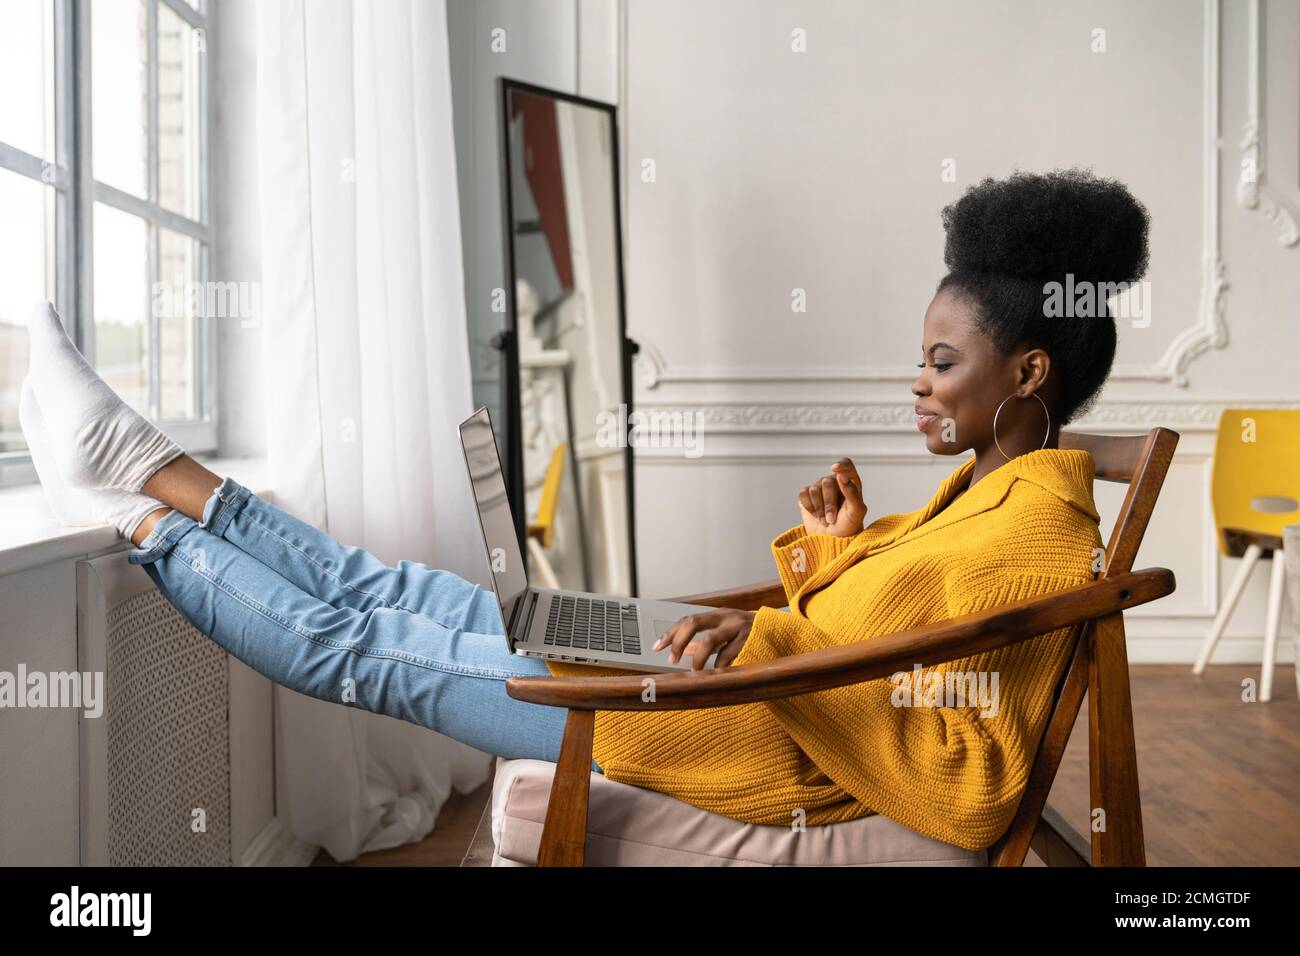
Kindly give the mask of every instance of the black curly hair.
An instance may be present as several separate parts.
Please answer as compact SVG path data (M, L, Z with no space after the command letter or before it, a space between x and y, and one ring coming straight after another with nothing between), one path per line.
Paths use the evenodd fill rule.
M986 178L941 211L946 237L944 260L950 271L940 282L937 291L950 290L976 306L976 322L1004 355L1018 348L1041 348L1050 355L1060 391L1053 419L1062 426L1091 408L1110 371L1116 350L1116 327L1102 296L1098 296L1098 317L1052 317L1045 305L1047 282L1080 283L1125 283L1138 281L1147 270L1149 214L1122 183L1077 168L1040 174L1017 171L1003 181Z

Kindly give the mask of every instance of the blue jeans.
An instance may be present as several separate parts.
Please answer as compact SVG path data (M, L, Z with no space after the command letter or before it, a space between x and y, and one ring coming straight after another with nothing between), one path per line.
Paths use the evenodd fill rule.
M421 725L498 757L558 760L567 710L515 700L506 694L504 680L516 676L551 676L545 662L509 652L493 593L452 573L405 560L390 568L362 549L342 545L226 478L207 502L199 523L175 510L165 514L127 560L142 565L163 594L196 627L231 654L275 682L314 698L362 708Z

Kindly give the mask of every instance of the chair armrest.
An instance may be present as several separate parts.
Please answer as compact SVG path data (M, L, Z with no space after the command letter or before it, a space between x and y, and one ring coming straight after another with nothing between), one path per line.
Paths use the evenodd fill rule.
M916 662L934 665L1014 644L1060 629L1117 613L1173 593L1176 585L1172 570L1152 568L1103 578L1071 588L888 635L757 664L632 676L579 678L515 677L506 680L507 693L514 699L573 710L677 710L720 707L791 696L868 681L911 669ZM643 700L644 680L654 679L654 701Z
M722 590L694 595L665 599L673 602L745 610L756 610L763 607L781 608L787 606L788 602L784 587L779 579Z

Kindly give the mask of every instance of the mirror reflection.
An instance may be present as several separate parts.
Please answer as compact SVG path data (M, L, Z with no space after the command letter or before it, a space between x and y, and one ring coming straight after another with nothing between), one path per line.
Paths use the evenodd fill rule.
M614 115L612 108L507 86L505 99L510 143L508 185L512 224L509 237L513 261L520 401L519 428L522 441L527 530L527 553L533 582L540 586L615 594L631 594L627 448L610 442L609 415L617 422L624 395L624 330L620 284Z

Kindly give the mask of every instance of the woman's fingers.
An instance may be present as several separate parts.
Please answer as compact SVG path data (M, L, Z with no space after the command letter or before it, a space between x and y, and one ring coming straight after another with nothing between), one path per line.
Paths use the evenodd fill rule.
M678 630L689 618L681 618L670 626L657 640L652 647L652 650L657 651L669 645L675 637Z
M834 524L841 498L841 494L835 476L825 476L820 480L819 487L823 504L825 520L828 524Z
M865 507L861 496L860 489L849 476L842 472L837 474L839 487L847 503L856 507Z
M850 458L844 457L833 464L832 469L837 478L843 479L854 488L857 499L861 501L861 481L858 471Z
M686 654L692 655L692 670L704 669L711 655L717 650L720 654L727 649L739 631L739 623L729 619L727 610L718 610L683 617L664 633L652 647L657 651L669 646L669 663L676 663ZM725 658L728 662L737 653L738 647ZM721 656L714 666L724 666Z
M699 632L707 630L715 624L717 616L716 611L685 616L663 634L653 647L654 651L670 646L669 661L674 664L681 656L685 648Z
M815 514L812 510L812 504L806 487L798 489L797 500L806 527L812 520L821 520L815 518Z
M824 519L825 507L822 495L822 489L820 483L816 483L808 486L808 492L811 503L811 509L812 513Z
M683 652L692 656L692 670L703 670L713 650L726 643L728 639L721 628L699 632L692 641L688 643Z
M724 612L716 625L711 629L698 633L695 639L688 644L684 651L693 656L692 663L693 669L700 670L708 666L709 658L716 652L712 667L727 667L742 647L741 632L748 633L747 623L734 612Z
M714 660L714 667L725 667L730 665L732 660L737 656L742 646L742 642L738 641L733 636L718 652L717 656Z
M852 460L846 457L841 459L832 466L837 478L842 492L846 499L857 505L863 505L861 478Z
M716 635L711 650L716 648L716 655L713 659L712 667L721 668L730 666L743 647L750 632L755 615L754 612L730 610L725 613L723 620L712 633ZM707 660L709 653L703 653L702 662Z
M837 520L839 509L845 498L835 475L829 475L822 478L817 482L800 490L798 496L799 503L808 518L814 518L819 527L834 524Z

